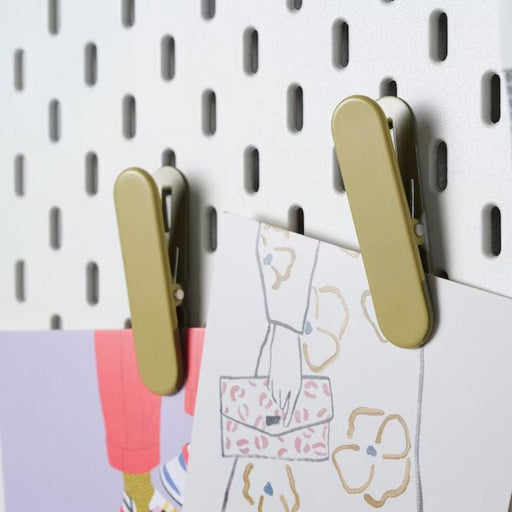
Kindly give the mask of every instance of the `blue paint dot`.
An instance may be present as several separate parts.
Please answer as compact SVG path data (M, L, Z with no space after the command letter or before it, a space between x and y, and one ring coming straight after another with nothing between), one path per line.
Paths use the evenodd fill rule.
M268 483L264 486L264 492L269 496L273 496L274 490L273 492L273 488L270 482L266 482Z
M311 333L313 329L310 322L308 321L307 320L305 327L305 334L307 335L311 334Z
M271 264L273 259L273 255L272 254L268 254L264 257L263 262L263 264L267 266Z
M377 451L376 451L375 447L370 445L370 446L367 447L366 452L369 455L373 457L375 457L377 455Z

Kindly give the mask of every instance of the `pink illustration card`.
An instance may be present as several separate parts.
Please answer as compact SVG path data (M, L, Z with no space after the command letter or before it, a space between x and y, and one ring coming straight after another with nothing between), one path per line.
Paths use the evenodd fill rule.
M164 397L154 395L144 387L137 371L132 331L65 331L0 333L0 421L6 512L24 512L29 508L43 511L104 512L170 512L181 509L184 497L191 431L204 333L204 329L187 329L185 335L188 376L184 389L174 396Z
M508 510L511 494L512 462L512 300L429 276L429 282L436 309L437 326L430 342L423 349L402 350L389 343L379 330L361 256L356 252L227 214L219 238L217 277L214 283L192 440L185 511L289 511L414 512Z

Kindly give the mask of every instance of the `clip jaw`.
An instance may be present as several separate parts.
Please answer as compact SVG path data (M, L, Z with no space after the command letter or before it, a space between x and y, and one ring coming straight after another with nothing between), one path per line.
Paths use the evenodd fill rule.
M433 328L433 316L430 297L420 256L419 247L424 241L421 224L410 214L416 212L421 215L421 194L414 192L418 185L416 152L413 132L409 132L413 140L412 152L405 152L402 142L406 143L402 132L392 125L395 145L390 134L390 120L379 104L367 97L353 96L342 101L335 110L332 121L332 130L338 161L347 193L380 328L389 341L402 348L415 348L426 342ZM411 211L406 198L404 183L411 185ZM385 107L392 99L384 98L381 102ZM408 175L404 168L412 169ZM400 171L399 159L403 166Z
M122 172L117 179L114 188L114 197L132 321L138 369L142 380L149 390L160 395L174 394L180 387L183 377L182 355L177 310L184 298L182 286L186 271L186 245L187 185L182 173L171 167L164 167L157 172L154 178L141 168L130 168ZM171 261L173 265L174 279L171 271Z

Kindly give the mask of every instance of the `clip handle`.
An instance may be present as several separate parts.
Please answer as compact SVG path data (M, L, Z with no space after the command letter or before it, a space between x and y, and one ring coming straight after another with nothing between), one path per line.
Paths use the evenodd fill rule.
M114 189L115 206L133 328L137 363L142 381L150 391L160 395L174 394L180 387L183 376L183 364L177 313L176 286L172 277L163 217L162 202L156 182L148 172L138 168L129 168L121 173L115 182ZM184 179L179 171L174 170L180 177Z
M428 338L434 325L430 297L418 248L419 239L415 232L415 220L411 218L396 154L390 134L388 118L378 104L369 98L362 96L354 96L346 99L337 106L332 119L332 131L338 160L353 217L379 325L388 340L399 347L412 348L422 345Z

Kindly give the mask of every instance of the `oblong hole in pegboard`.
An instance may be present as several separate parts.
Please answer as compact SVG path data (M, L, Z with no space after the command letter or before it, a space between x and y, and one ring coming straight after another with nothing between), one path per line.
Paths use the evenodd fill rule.
M86 266L86 300L89 305L94 305L98 304L99 300L99 268L96 262L90 261Z
M14 159L14 191L17 196L21 197L25 195L25 182L26 178L25 173L25 157L21 154L17 154Z
M397 97L398 93L397 86L397 81L392 78L388 77L383 80L382 81L380 85L380 93L381 97L390 96L392 96Z
M172 80L175 75L176 56L175 55L175 41L173 37L169 35L165 35L161 41L161 75L164 81L168 81Z
M304 235L305 229L304 212L303 208L297 205L295 205L289 208L288 215L288 221L290 230L299 234Z
M121 19L123 27L129 28L133 26L135 22L135 0L121 0Z
M333 175L333 187L336 192L341 193L345 192L345 188L338 161L336 152L333 147L333 163L332 167Z
M18 302L25 302L26 298L26 290L25 267L25 263L22 259L15 262L14 270L15 292L15 297Z
M491 90L490 113L490 119L492 124L498 123L501 117L501 77L497 74L493 74L491 78L491 85L490 83Z
M431 58L436 62L443 62L447 59L448 53L448 18L446 13L442 11L434 11L430 17L430 50Z
M60 29L60 0L48 0L48 30L50 34L55 35L59 33Z
M128 94L123 98L122 107L122 122L123 134L126 139L131 139L135 137L136 133L136 101L133 95Z
M252 75L256 74L259 68L259 35L257 29L250 27L244 31L243 38L243 66L244 70L248 75Z
M253 146L248 146L244 152L244 185L245 189L248 194L254 194L258 192L260 187L260 159L259 150Z
M17 49L14 53L14 84L15 90L19 91L23 90L24 86L24 51L21 49Z
M60 102L56 99L52 99L49 104L48 110L49 118L49 137L52 142L58 142L61 138L61 109Z
M500 75L494 72L487 72L482 79L482 116L484 121L489 124L495 124L499 122L501 118L501 80Z
M62 226L61 211L58 207L54 207L50 209L49 216L49 243L51 248L55 250L59 250L62 246Z
M213 206L209 206L206 210L206 246L208 252L215 252L217 248L218 244L218 226L217 211Z
M332 28L332 63L335 68L342 69L348 66L349 62L349 24L344 20L341 19L334 22Z
M447 188L448 180L448 151L447 144L443 141L438 141L435 146L436 177L437 187L438 191L442 192Z
M167 148L162 152L162 156L161 161L162 166L170 166L175 167L176 165L176 155L175 151L169 148Z
M60 315L56 314L55 314L50 317L50 329L53 330L60 330L63 328L62 319Z
M289 86L287 94L287 108L288 126L289 130L296 133L301 131L303 129L304 119L304 103L303 90L301 86L296 84L293 84Z
M215 134L217 129L217 104L216 95L214 91L210 89L203 91L202 98L202 128L204 135L211 136Z
M287 5L290 11L297 11L301 9L302 8L303 0L287 0Z
M483 211L483 252L490 257L496 257L501 254L502 246L502 233L501 210L495 205L487 205Z
M204 19L210 20L214 18L216 11L216 0L200 0L201 2L201 14Z
M98 171L98 158L95 152L90 151L86 154L85 159L85 190L88 196L92 196L96 195L98 191L98 184L99 180Z
M87 85L92 86L96 84L97 80L97 75L98 71L97 66L97 47L94 42L90 42L85 45L84 51L84 80Z

